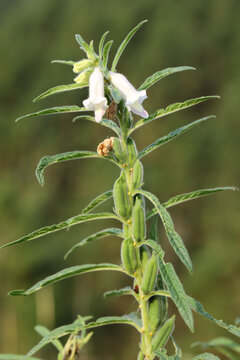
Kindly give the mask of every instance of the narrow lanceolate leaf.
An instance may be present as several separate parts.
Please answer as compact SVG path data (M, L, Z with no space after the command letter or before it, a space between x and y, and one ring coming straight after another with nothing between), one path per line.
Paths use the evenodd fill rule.
M40 334L43 337L47 336L50 332L50 330L49 330L44 326L40 325L36 325L34 328L36 332ZM63 346L59 340L53 340L52 343L56 348L59 352L63 350Z
M41 158L38 164L35 174L41 186L45 185L44 184L44 172L46 167L53 164L60 162L72 160L76 160L90 158L96 158L101 159L108 160L114 163L119 166L117 162L108 156L99 156L97 152L87 151L70 151L72 152L68 152L54 155L50 156L45 156Z
M190 70L197 70L193 67L187 66L180 66L178 67L166 68L166 69L159 71L148 77L142 84L139 88L139 91L148 89L150 87L160 80L172 74L183 71Z
M153 203L156 208L159 215L163 223L167 236L168 239L175 252L180 259L190 272L192 272L192 263L187 250L181 238L177 232L175 231L173 222L170 215L165 208L159 201L157 197L151 193L147 191L142 190L138 190L134 193L139 193L146 197L147 198Z
M108 41L105 45L103 49L103 59L102 61L104 70L107 66L108 60L110 50L113 43L112 39L111 41Z
M87 111L85 108L77 106L78 105L69 105L67 106L62 106L45 109L40 111L29 114L24 115L20 117L15 120L16 122L22 119L27 118L36 117L40 116L57 114L61 113L65 113L80 112Z
M201 97L192 99L184 101L185 102L180 102L169 105L167 108L158 110L147 118L139 120L129 131L129 135L138 128L152 121L157 119L184 109L191 107L200 103L211 99L216 99L220 97L218 96L203 96Z
M101 60L102 57L103 47L107 34L108 36L109 31L106 31L101 38L100 42L99 43L99 56Z
M83 329L84 325L80 322L76 321L74 323L67 325L59 327L51 331L45 336L43 337L39 343L35 346L25 355L24 360L28 359L30 358L28 357L33 355L42 348L48 344L53 342L53 341L62 337L79 331Z
M115 56L112 64L111 71L115 71L117 64L121 55L128 43L137 31L147 20L143 20L145 21L140 22L135 28L131 30L123 41L120 45Z
M218 187L214 188L204 189L194 191L187 193L177 195L171 198L166 202L162 204L165 208L169 208L176 205L195 199L209 195L214 194L214 193L228 190L235 191L239 191L239 189L235 187ZM146 220L157 214L157 208L152 208L154 209L150 210L146 216Z
M204 354L200 354L193 357L192 360L220 360L220 358L219 357L214 355L210 353L202 353Z
M88 45L83 39L80 34L76 34L75 37L76 40L80 46L81 49L86 53L88 58L89 58L93 61L95 60L95 56L93 48Z
M193 321L193 319L191 309L189 302L189 298L186 294L182 285L171 263L167 263L165 264L163 260L162 262L160 259L159 264L160 272L164 282L166 285L176 306L177 306L178 310L186 324L193 333L194 328Z
M84 274L90 272L108 270L114 271L125 272L122 267L119 266L114 264L103 263L101 264L87 264L76 266L70 267L62 270L38 282L26 291L21 289L22 290L16 290L9 292L9 295L14 296L26 296L37 291L50 284L57 282L66 278L72 277L77 275Z
M75 249L84 245L95 240L99 239L104 237L111 236L123 237L123 234L121 230L117 228L108 228L103 230L102 230L87 237L76 244L65 254L64 259L66 259Z
M225 329L236 336L240 337L240 329L238 326L232 325L228 325L221 320L217 320L211 315L205 311L203 305L199 302L193 298L189 296L188 299L190 307L191 305L192 310L211 321L215 324Z
M16 240L6 244L0 247L0 249L6 247L24 242L33 240L51 233L65 229L67 229L74 225L89 221L96 220L111 219L115 219L121 221L119 217L116 215L111 213L105 212L104 213L88 214L81 214L70 218L57 224L55 224L48 226L43 227L27 235Z
M158 139L150 145L148 146L144 149L138 154L138 158L140 159L149 153L166 143L172 140L189 130L203 122L212 118L215 118L215 116L209 116L202 118L195 121L191 123L181 127Z
M199 345L204 349L211 347L211 348L215 348L224 347L229 349L240 354L240 344L230 338L226 337L220 337L216 338L213 339L208 342L197 342L191 345L194 346Z
M121 131L120 129L112 120L106 119L103 118L100 122L101 123L97 123L94 117L85 115L82 115L74 117L73 122L75 122L77 120L88 120L101 125L109 128L113 131L120 137L121 135Z
M76 61L64 60L52 60L51 63L57 63L64 64L72 66L74 66L75 62Z
M100 205L107 200L113 197L113 190L108 190L110 191L105 192L102 194L101 194L91 201L81 212L85 214L88 213L98 206Z
M34 99L33 102L35 102L41 99L48 97L48 96L60 93L67 91L75 90L87 87L89 85L87 84L83 84L85 85L78 83L72 83L74 84L61 85L51 88L41 94Z
M154 240L148 239L150 240L147 240L141 243L141 245L146 245L153 249L156 254L158 255L159 259L163 260L164 254L164 252L159 244Z
M103 296L106 298L113 297L117 297L121 296L130 295L135 296L135 294L133 290L130 286L126 286L128 287L120 288L122 289L113 290L105 292Z
M26 355L22 355L10 354L0 354L0 360L26 360ZM28 357L27 360L41 360L41 359L34 357Z
M120 316L111 316L99 318L97 321L84 325L76 321L72 324L64 326L59 327L53 330L26 354L26 357L33 355L42 348L46 345L54 340L71 333L75 333L81 330L91 329L107 325L118 324L124 324L132 326L136 328L140 333L142 324L140 320L134 312L132 314Z

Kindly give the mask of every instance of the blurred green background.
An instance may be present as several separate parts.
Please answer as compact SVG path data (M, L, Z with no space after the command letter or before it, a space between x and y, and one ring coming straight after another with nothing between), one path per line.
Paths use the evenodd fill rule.
M0 103L0 162L1 170L0 181L1 237L0 244L11 241L39 227L57 222L77 214L95 196L110 189L119 172L112 164L95 160L82 160L55 165L46 171L46 185L41 189L34 176L36 164L42 156L73 150L95 150L100 141L112 134L99 125L82 120L72 124L73 115L62 115L28 119L14 124L15 117L41 109L64 104L79 105L87 95L86 89L58 95L34 104L30 101L44 90L56 85L71 83L74 76L71 67L49 63L53 59L80 60L83 55L74 39L74 33L80 33L86 41L94 40L96 44L104 32L110 30L109 38L114 40L111 57L128 31L144 18L149 20L129 44L118 65L118 69L137 87L152 73L168 67L186 65L194 66L199 70L180 73L163 80L150 89L144 106L150 112L172 103L203 95L220 95L222 100L214 100L154 122L147 127L139 129L134 137L140 150L157 138L180 126L205 115L216 114L217 118L206 123L144 158L145 174L145 187L164 201L173 195L206 187L239 185L240 172L239 151L240 21L240 0L147 0L97 0L0 0ZM65 267L84 263L119 262L120 243L118 239L105 239L78 250L64 263L63 256L70 246L88 234L114 224L96 222L74 227L68 232L60 232L33 242L2 250L0 254L0 352L24 353L40 339L33 329L36 323L53 328L73 321L78 313L98 317L104 315L120 315L132 311L136 306L130 298L103 300L102 293L107 290L127 285L126 278L116 273L95 273L70 279L48 287L35 295L24 298L11 298L6 295L11 289L26 288L40 279ZM185 204L171 210L177 231L181 234L191 254L195 268L194 275L190 277L168 246L162 228L160 234L162 243L181 278L188 293L201 301L212 315L232 323L239 314L240 294L239 272L240 264L240 247L239 194L226 192ZM97 329L82 358L91 360L134 359L137 349L138 337L134 331L124 326L114 326ZM195 316L196 333L191 334L178 316L175 336L186 355L194 351L189 346L196 340L209 341L213 336L227 335L223 330ZM38 355L45 359L56 359L54 350L49 346ZM108 202L100 209L111 210L112 203Z

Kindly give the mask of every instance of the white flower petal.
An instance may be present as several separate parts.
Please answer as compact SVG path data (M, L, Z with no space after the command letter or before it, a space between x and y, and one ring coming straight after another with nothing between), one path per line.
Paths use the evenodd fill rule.
M112 83L119 91L124 100L125 100L128 110L144 118L148 118L148 113L147 113L141 104L147 98L146 91L146 90L139 91L135 89L125 76L119 73L110 72L110 78Z

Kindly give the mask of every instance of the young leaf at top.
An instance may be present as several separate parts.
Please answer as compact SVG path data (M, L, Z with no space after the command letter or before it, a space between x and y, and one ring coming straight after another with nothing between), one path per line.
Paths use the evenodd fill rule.
M50 284L57 282L66 278L72 277L80 274L84 274L89 272L98 271L108 270L117 271L121 272L126 273L123 269L123 268L119 266L114 264L103 263L101 264L87 264L76 266L70 267L62 270L38 282L30 288L27 290L14 290L9 292L9 295L14 296L26 296L37 291Z
M55 87L49 89L38 96L32 101L35 102L39 100L55 94L58 94L67 91L75 90L80 89L87 87L88 87L88 84L76 83L72 83L74 84L63 85L59 85Z
M133 36L142 25L147 22L147 20L143 20L145 21L140 22L135 28L131 30L123 41L120 45L115 56L112 64L111 71L115 71L117 64L121 55L128 43L131 39Z
M83 39L80 34L76 34L75 37L76 40L80 46L81 49L85 52L87 56L90 60L95 61L96 57L95 52L94 54L93 48L88 45Z
M24 242L33 240L51 233L70 228L71 226L79 224L85 222L94 220L111 219L115 219L121 221L121 219L116 215L111 213L105 212L104 213L88 214L81 214L70 218L57 224L55 224L48 226L43 227L37 230L32 232L27 235L16 240L8 243L1 246L0 249L6 247L10 246Z
M97 152L87 151L70 151L72 152L68 152L60 154L49 156L45 156L41 158L38 164L35 174L41 186L45 185L44 184L44 171L47 166L54 164L58 162L73 160L83 159L90 158L96 158L101 159L108 160L119 166L120 166L115 160L108 156L99 156Z
M175 252L180 259L187 268L191 274L192 270L192 263L190 257L186 248L181 238L177 232L175 231L173 222L170 215L165 208L159 201L157 197L149 192L140 189L136 191L131 195L135 195L137 193L141 194L152 202L156 208L159 215L163 223L167 236L167 237Z
M103 57L102 55L103 59L102 61L103 65L103 69L105 70L107 66L109 53L112 45L113 43L113 41L108 41L105 45L103 49Z
M102 56L102 55L104 43L107 36L109 32L110 31L106 31L102 36L100 41L99 44L99 56L101 60Z
M71 248L67 252L64 257L65 260L75 249L84 245L95 240L105 237L110 236L123 237L123 234L121 230L117 228L109 228L102 230L87 237L76 244Z
M197 70L193 67L187 66L181 66L177 67L167 68L166 69L159 71L148 77L142 84L138 89L139 91L148 89L150 87L160 80L172 74L176 74L175 73L187 70Z
M140 119L140 120L136 122L136 124L129 130L128 135L129 135L134 131L140 127L152 121L165 116L176 112L193 106L205 101L213 99L217 99L221 97L218 96L204 96L200 97L184 101L185 102L180 102L169 105L166 109L162 109L158 110L147 118Z
M181 127L158 139L150 145L148 146L144 149L138 154L138 158L140 159L159 147L164 144L172 140L177 137L196 126L203 122L212 118L215 118L215 116L211 115L213 116L208 116L197 120L191 123Z
M42 110L29 114L24 115L20 117L15 120L17 122L22 119L26 118L42 116L47 115L57 114L61 113L65 113L80 112L87 111L85 108L77 106L78 105L69 105L67 106L62 106L50 108Z

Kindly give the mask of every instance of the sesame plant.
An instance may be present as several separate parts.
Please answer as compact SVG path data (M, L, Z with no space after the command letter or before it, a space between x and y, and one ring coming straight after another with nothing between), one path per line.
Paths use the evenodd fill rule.
M89 97L83 101L83 106L72 105L49 108L20 117L16 120L51 114L77 113L73 121L83 118L108 128L111 134L97 146L97 151L74 151L43 157L36 168L36 176L40 184L44 185L44 172L47 167L58 162L88 158L96 158L109 161L119 168L119 176L115 181L112 189L96 197L77 215L56 224L45 226L3 246L4 247L34 240L50 234L82 223L97 220L112 219L119 222L119 227L104 228L75 244L65 255L66 258L79 247L108 236L121 238L121 262L117 264L108 263L92 264L83 264L62 269L31 286L26 290L15 290L10 292L10 296L28 296L55 282L92 271L119 271L132 279L132 286L111 290L105 293L105 297L129 295L135 299L136 311L127 315L102 317L94 321L89 317L78 316L74 322L57 328L51 331L42 326L35 327L43 338L26 355L18 358L30 358L47 344L52 343L58 351L58 360L78 359L81 347L88 342L92 333L86 333L87 330L114 324L126 324L135 328L139 335L139 350L135 357L139 360L178 360L182 358L182 353L174 338L175 316L181 316L190 332L194 331L193 312L202 316L236 336L240 337L240 328L235 325L228 325L221 320L217 320L203 309L203 305L186 293L172 263L165 260L165 254L158 236L158 224L162 223L167 238L176 255L191 274L193 269L191 259L182 239L175 229L169 209L184 202L226 190L236 190L232 187L221 187L198 190L174 196L163 203L144 186L144 169L141 161L145 156L189 130L215 117L213 116L203 117L181 127L158 139L139 152L132 135L139 128L173 113L196 105L205 101L218 98L218 96L203 96L172 104L149 115L143 106L143 102L147 97L146 90L164 78L175 73L195 69L188 66L172 67L157 72L150 76L136 89L125 76L117 71L118 62L129 41L145 21L141 21L126 37L120 45L113 59L112 65L108 67L108 58L113 41L106 41L107 31L101 38L97 53L92 42L86 43L80 35L76 35L76 40L86 57L79 61L54 60L54 62L72 66L76 76L72 84L53 87L37 97L35 101L66 91L89 87ZM112 212L95 212L95 207L109 200ZM194 357L195 360L210 360L219 359L214 355L206 352ZM176 314L168 311L168 302L174 302L177 310ZM59 339L67 334L69 338L64 346ZM146 200L153 206L150 211L146 212ZM11 355L5 355L2 359L11 359Z

